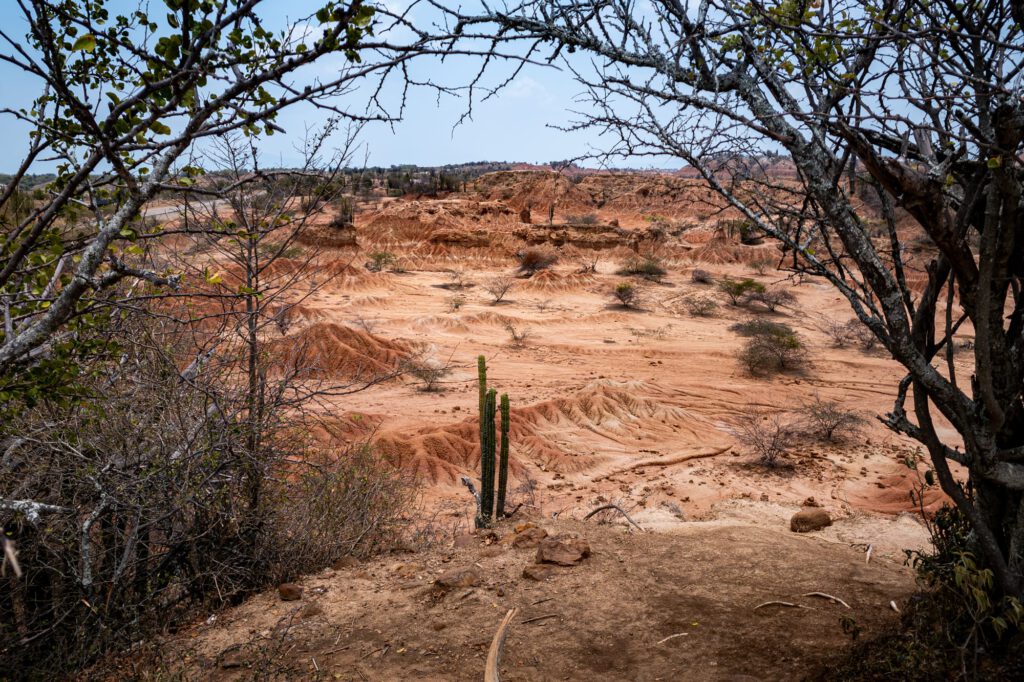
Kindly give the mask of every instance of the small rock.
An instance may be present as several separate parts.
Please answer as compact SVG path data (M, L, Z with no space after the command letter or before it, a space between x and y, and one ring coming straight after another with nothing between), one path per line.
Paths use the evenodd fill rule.
M816 499L812 496L805 499L802 504L802 507L815 507L813 508L821 507L821 504L815 500Z
M432 624L432 629L436 631L440 631L445 629L446 628L446 624L442 622L436 622Z
M514 536L511 543L514 548L524 549L530 549L538 546L541 540L548 536L547 531L542 528L536 527L529 527Z
M530 564L523 568L522 576L528 579L538 581L545 581L549 579L553 576L555 570L552 566L544 564Z
M407 578L420 574L424 569L423 565L416 563L401 563L394 567L394 572L399 576Z
M314 617L323 613L323 608L315 601L305 605L300 612L301 618L305 619Z
M790 526L791 531L800 533L818 530L832 525L832 520L828 512L820 508L804 508L791 517Z
M485 547L480 550L479 555L482 558L491 558L499 556L504 553L506 549L500 546L488 546L490 547Z
M278 586L279 597L283 601L294 601L302 599L303 591L302 587L294 583L283 583Z
M565 566L575 566L583 559L589 556L591 552L590 545L583 539L569 539L545 538L538 545L536 559L536 564L549 563Z
M446 591L458 588L466 587L470 587L478 584L480 580L479 574L475 568L471 568L454 569L445 573L438 577L435 581L436 586Z
M760 497L760 501L763 502L768 502L769 500L769 495L766 493L761 493Z

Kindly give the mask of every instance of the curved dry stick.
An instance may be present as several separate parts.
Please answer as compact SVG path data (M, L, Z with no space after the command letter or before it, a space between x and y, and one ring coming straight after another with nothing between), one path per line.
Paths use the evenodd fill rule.
M646 531L630 517L622 508L615 504L605 504L593 510L585 516L583 520L587 520L599 512L610 509L614 509L624 516L626 520L642 532Z
M626 467L604 474L593 479L596 482L618 475L630 472L636 469L651 467L663 467L683 463L692 460L705 458L715 456L731 450L733 446L730 445L709 451L660 460L646 460L632 464Z
M849 609L851 608L848 603L832 595L826 593L820 592L811 592L801 595L804 596L813 596L827 599L836 603L838 603Z
M766 606L774 605L787 607L798 608L803 608L807 609L811 607L809 607L799 604L792 603L783 601L768 601L755 606L753 610L756 610Z
M500 674L499 670L501 657L503 652L504 644L508 628L512 621L518 609L514 608L508 611L499 625L492 641L486 662L484 680L486 682L500 682Z

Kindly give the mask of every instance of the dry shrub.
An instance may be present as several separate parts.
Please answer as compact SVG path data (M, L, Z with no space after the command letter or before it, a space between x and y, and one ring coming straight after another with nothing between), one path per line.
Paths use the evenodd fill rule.
M866 423L866 419L858 412L844 408L839 402L828 400L824 400L819 396L815 396L813 400L803 405L800 411L804 419L806 430L818 437L829 442L833 442L857 435Z
M484 290L488 292L492 298L494 304L500 303L514 286L516 281L513 278L505 276L500 276L489 280L484 286Z
M718 307L718 303L713 297L705 295L689 296L684 301L684 305L691 316L698 317L713 317Z
M547 269L557 263L558 259L556 254L548 250L534 247L530 247L523 250L516 255L519 262L519 273L526 276L530 276L541 270Z
M874 349L878 343L878 339L861 321L855 318L842 322L823 316L817 327L830 338L834 346L839 348L856 345L866 352Z
M706 270L694 268L691 272L691 280L693 283L704 284L711 284L715 282L713 275Z
M520 347L524 345L533 332L528 328L517 329L512 322L508 322L503 326L509 335L511 344L515 347Z
M368 254L369 260L366 265L366 269L372 272L380 272L389 265L395 262L396 258L393 253L385 251L375 251Z
M775 288L762 291L755 291L750 293L747 301L761 303L771 312L776 312L779 307L789 306L796 302L796 298L792 293L785 290Z
M16 677L58 679L108 653L237 601L253 592L329 565L343 554L366 555L393 541L411 500L408 483L367 449L354 450L336 461L324 459L310 441L311 426L300 401L283 398L296 393L289 380L267 378L254 414L235 357L211 356L183 382L181 368L195 351L182 340L190 334L172 334L129 318L125 330L109 332L124 351L84 380L77 401L43 402L3 425L0 437L6 455L0 478L0 499L33 500L33 510L0 510L0 524L17 549L23 576L7 572L0 581L0 669Z
M736 423L738 440L758 456L760 463L767 467L776 467L788 448L792 446L795 433L792 425L788 423L781 412L772 412L750 407Z
M586 213L588 214L574 215L575 214L566 215L565 220L566 223L572 225L580 225L591 226L599 223L599 217L594 213Z
M616 274L626 276L639 276L652 281L659 281L667 272L659 258L652 256L632 256L624 262L622 266L616 272Z
M433 358L419 357L410 357L402 361L399 368L403 373L414 377L422 383L422 390L429 392L437 390L437 384L452 372L450 365L441 362Z

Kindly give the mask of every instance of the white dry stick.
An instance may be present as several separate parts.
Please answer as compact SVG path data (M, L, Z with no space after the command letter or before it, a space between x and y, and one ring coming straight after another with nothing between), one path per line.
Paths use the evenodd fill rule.
M508 628L512 621L518 609L514 608L508 611L499 625L492 641L486 662L484 678L485 682L500 682L500 661L503 651Z
M820 592L810 592L802 595L803 596L813 596L827 599L840 604L849 609L851 608L848 603L832 595L826 593Z
M901 613L900 609L896 605L895 601L890 601L890 605L893 610L897 613Z
M754 607L754 610L760 609L760 608L773 605L795 608L804 608L806 609L811 608L803 605L782 601L769 601L760 604Z
M869 544L866 551L866 557L865 562L866 564L870 562L873 551L873 544Z
M658 641L656 644L659 645L676 638L688 635L688 632L681 632L666 637Z

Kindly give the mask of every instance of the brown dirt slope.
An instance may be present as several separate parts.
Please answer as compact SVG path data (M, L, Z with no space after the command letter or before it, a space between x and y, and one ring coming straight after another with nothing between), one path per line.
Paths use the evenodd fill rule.
M630 533L623 526L569 521L540 523L550 532L586 537L594 553L575 567L554 569L552 577L542 583L522 577L523 568L534 564L536 549L511 547L512 528L502 527L491 537L464 538L459 547L395 556L324 573L301 582L306 596L299 602L280 602L276 592L264 594L161 645L166 666L184 671L186 679L433 680L480 680L493 631L508 609L518 609L507 639L502 668L502 680L792 680L829 665L848 641L839 619L849 616L868 635L896 620L889 601L902 603L911 593L913 582L899 563L880 558L865 564L863 552L821 538L727 522L685 524L672 533ZM452 569L475 569L479 583L443 592L433 586L434 579ZM822 591L844 600L850 608L810 595ZM785 601L799 606L756 606L769 601Z

